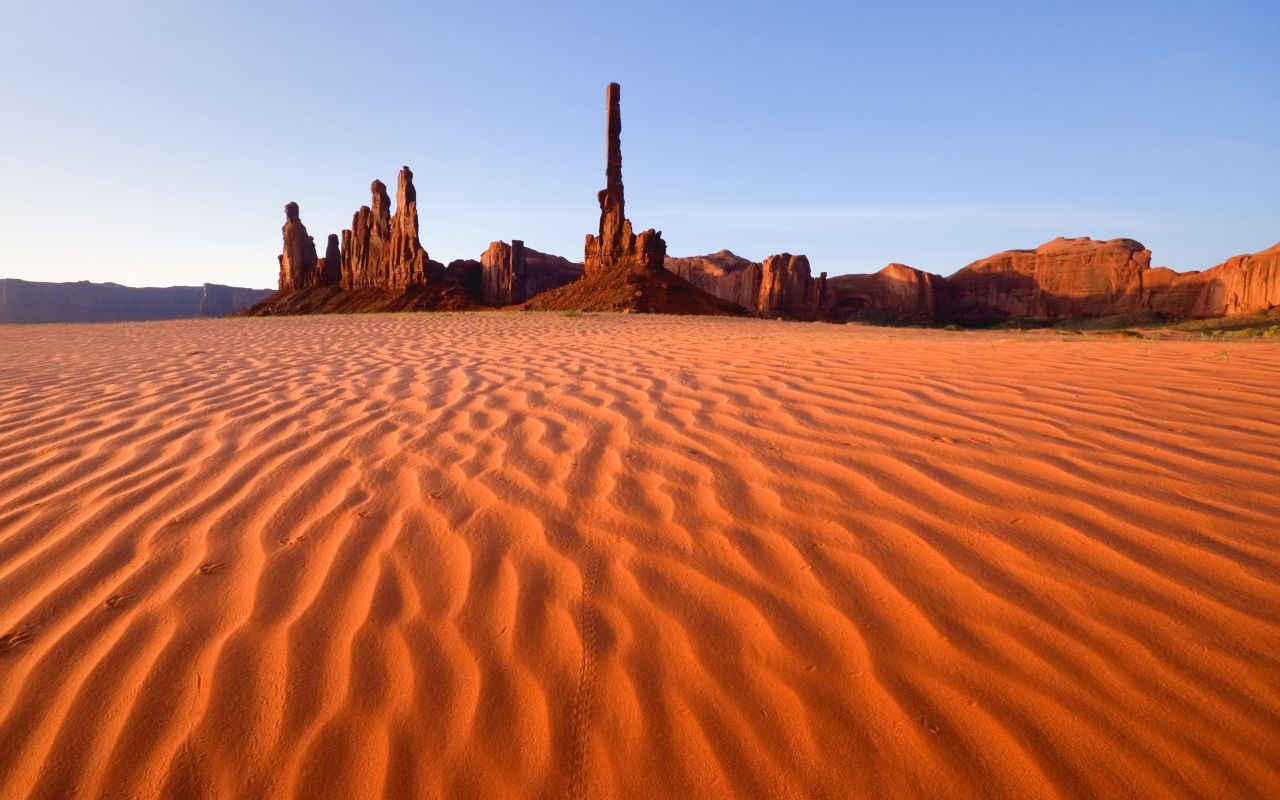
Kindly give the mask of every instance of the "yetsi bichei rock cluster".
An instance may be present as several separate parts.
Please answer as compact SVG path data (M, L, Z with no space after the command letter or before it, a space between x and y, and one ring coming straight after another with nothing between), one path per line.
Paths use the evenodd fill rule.
M370 204L355 211L350 229L328 237L323 257L302 222L296 202L286 205L278 292L252 309L259 314L336 311L457 309L522 305L529 308L775 316L837 320L863 318L930 323L1065 319L1149 313L1176 318L1229 316L1267 310L1280 305L1280 244L1259 253L1234 257L1209 270L1183 273L1151 266L1151 252L1134 240L1057 239L1032 250L1010 250L969 264L947 278L895 263L874 274L814 277L807 257L783 252L756 263L725 250L707 256L670 258L660 230L635 231L626 215L622 172L620 86L614 83L606 91L606 186L598 194L600 217L596 233L587 235L582 263L530 249L519 240L492 242L478 260L458 260L446 266L430 259L420 242L416 192L409 167L400 170L394 212L384 183L373 181Z

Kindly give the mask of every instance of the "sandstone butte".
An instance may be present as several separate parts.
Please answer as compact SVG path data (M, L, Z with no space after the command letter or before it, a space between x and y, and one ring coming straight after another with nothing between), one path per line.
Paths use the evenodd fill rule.
M394 214L385 183L373 181L370 203L354 213L351 228L329 238L322 258L301 220L297 203L286 204L278 292L247 313L456 309L521 305L528 308L774 316L839 321L858 318L921 323L986 323L1022 319L1052 322L1075 318L1154 313L1174 318L1208 318L1266 311L1280 305L1280 244L1256 254L1236 256L1211 269L1183 274L1151 265L1151 251L1132 239L1058 238L1033 250L1010 250L975 261L946 278L894 262L875 274L814 277L807 256L782 253L754 262L724 250L705 256L668 258L662 233L651 228L636 234L626 214L622 172L620 86L613 82L606 90L606 186L598 194L600 213L597 233L587 234L582 264L527 248L521 240L494 241L479 258L454 261L446 267L430 259L421 244L413 174L407 166L399 172Z

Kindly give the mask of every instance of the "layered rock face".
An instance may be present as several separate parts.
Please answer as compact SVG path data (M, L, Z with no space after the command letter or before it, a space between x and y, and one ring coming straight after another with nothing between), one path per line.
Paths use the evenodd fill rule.
M1058 238L1033 250L1011 250L971 263L947 279L951 314L964 318L1024 318L1044 320L1058 320L1076 317L1095 317L1135 312L1142 308L1142 276L1150 267L1151 253L1141 244L1131 239L1117 239L1101 242L1086 238Z
M629 271L653 273L663 269L666 247L660 233L652 229L635 234L630 221L625 217L625 202L622 178L620 91L619 83L610 83L607 89L607 153L606 188L597 193L601 212L598 234L586 236L584 267L586 274L617 268Z
M768 257L762 264L739 257L726 249L706 256L665 259L668 269L719 298L735 303L750 312L768 315L812 316L825 308L826 274L813 278L807 257L784 253Z
M832 319L839 320L860 318L889 320L903 322L939 322L942 308L946 302L946 282L939 275L924 272L902 264L892 263L875 274L838 276L827 280L824 306Z
M1206 271L1177 274L1167 270L1152 270L1156 275L1150 280L1147 292L1151 309L1172 315L1208 318L1252 313L1280 306L1280 243L1266 250L1253 254L1235 256Z
M290 202L285 207L286 221L282 229L283 243L283 252L279 258L279 286L281 291L293 291L316 286L319 280L318 259L314 241L300 219L298 203Z
M722 299L736 304L750 311L755 311L758 302L761 280L761 264L739 256L726 249L710 255L678 258L668 257L665 261L666 268L698 287Z
M521 303L538 294L564 285L583 277L583 266L562 257L544 253L527 247L519 240L513 240L510 244L500 241L491 243L480 259L480 289L477 298L487 304L501 306Z
M874 275L839 276L830 280L825 306L831 319L844 319L859 316L880 316L901 321L958 322L992 321L1018 318L1049 321L1155 312L1173 318L1209 318L1253 313L1280 306L1280 244L1256 254L1237 256L1204 272L1177 273L1164 267L1150 268L1151 251L1131 239L1101 240L1060 238L1032 250L1011 250L974 262L947 279L894 263Z
M482 268L482 290L481 299L486 303L502 306L523 302L529 297L526 280L526 261L523 241L513 239L510 245L501 241L493 242L481 257L480 261Z
M806 256L784 253L766 258L761 267L761 282L756 310L762 314L769 315L817 310L824 307L826 278L825 272L818 280L813 279L809 262Z
M361 206L353 216L351 228L341 231L341 285L343 289L364 288L389 288L388 252L391 232L390 201L385 184L379 180L374 180L371 185L371 203L367 206Z

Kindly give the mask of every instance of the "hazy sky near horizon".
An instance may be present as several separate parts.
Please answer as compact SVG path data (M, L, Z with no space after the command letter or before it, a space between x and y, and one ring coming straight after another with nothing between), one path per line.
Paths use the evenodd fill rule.
M211 282L260 287L275 286L284 203L294 200L322 252L326 235L347 226L375 177L392 185L402 163L415 170L423 244L436 261L478 256L491 240L521 238L532 248L581 259L584 234L595 230L604 169L604 86L622 83L623 152L629 216L638 227L662 229L672 256L728 249L756 260L775 252L800 252L828 273L871 272L894 260L943 274L1001 249L1035 246L1056 236L1133 237L1152 249L1154 262L1185 271L1280 242L1280 2L1196 2L753 2L537 2L396 3L5 0L0 38L0 277L169 285Z

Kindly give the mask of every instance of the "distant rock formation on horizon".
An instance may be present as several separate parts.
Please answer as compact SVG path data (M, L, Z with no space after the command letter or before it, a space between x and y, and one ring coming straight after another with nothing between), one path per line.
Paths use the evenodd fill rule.
M770 256L762 262L752 262L725 249L716 253L703 256L674 258L669 257L664 261L668 269L696 286L724 300L737 304L747 311L761 315L812 318L824 314L827 279L826 272L813 279L808 257L786 253Z
M906 322L988 323L1015 320L1054 322L1080 318L1096 318L1136 314L1159 314L1174 319L1222 317L1259 312L1280 306L1280 244L1256 254L1236 256L1206 271L1178 273L1164 267L1151 267L1151 251L1132 239L1095 240L1083 237L1055 239L1032 250L1009 250L975 261L946 278L894 263L874 275L844 275L829 279L825 309L834 321L862 316Z
M207 283L200 286L150 287L128 287L113 283L96 283L85 281L60 283L27 281L19 279L0 279L0 323L110 322L147 321L229 315L253 305L272 294L272 290L235 287Z

